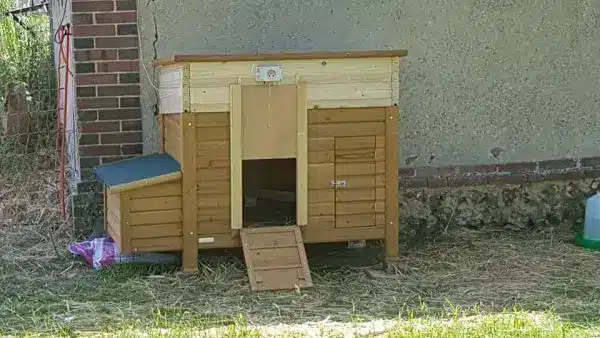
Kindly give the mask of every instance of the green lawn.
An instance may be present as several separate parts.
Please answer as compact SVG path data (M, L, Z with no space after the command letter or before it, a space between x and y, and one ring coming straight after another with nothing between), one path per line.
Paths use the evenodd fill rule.
M313 289L296 292L250 293L240 251L202 253L200 274L188 278L177 274L178 266L119 265L96 273L65 250L70 231L58 221L56 208L49 206L52 177L40 174L17 177L11 174L0 179L0 335L62 336L225 336L237 337L260 336L312 336L451 337L571 337L600 336L600 252L590 252L573 245L573 234L570 230L531 233L457 230L422 246L403 248L403 258L407 268L395 279L369 279L364 269L375 266L380 249L375 247L350 252L341 247L309 247L308 252L314 285Z

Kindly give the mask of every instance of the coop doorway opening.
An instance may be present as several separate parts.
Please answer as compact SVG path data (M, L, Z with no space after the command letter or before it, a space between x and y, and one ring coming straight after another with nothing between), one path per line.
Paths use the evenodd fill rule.
M296 224L296 158L288 159L275 159L243 160L242 165L242 187L244 203L243 217L244 227L259 227L292 225Z

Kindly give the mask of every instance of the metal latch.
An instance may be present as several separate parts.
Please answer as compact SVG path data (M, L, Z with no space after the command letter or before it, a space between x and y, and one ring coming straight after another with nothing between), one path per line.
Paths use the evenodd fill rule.
M330 181L330 187L335 188L346 187L347 185L347 181L345 180L334 180Z

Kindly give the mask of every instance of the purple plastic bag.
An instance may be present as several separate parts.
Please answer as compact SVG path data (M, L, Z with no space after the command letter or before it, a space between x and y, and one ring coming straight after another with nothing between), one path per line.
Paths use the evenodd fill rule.
M68 249L72 254L80 256L91 266L96 270L110 266L116 262L119 255L119 249L116 243L109 237L100 237L81 242L69 244Z

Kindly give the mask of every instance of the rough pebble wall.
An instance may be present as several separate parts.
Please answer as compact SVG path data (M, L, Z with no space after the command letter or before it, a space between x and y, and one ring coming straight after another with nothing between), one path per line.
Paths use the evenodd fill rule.
M466 227L474 229L497 230L503 229L544 231L562 228L581 229L583 224L585 196L597 191L600 182L597 178L573 181L557 181L517 184L487 185L451 188L431 189L400 189L401 233L401 242L417 242L421 243L456 227Z

